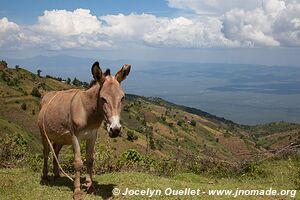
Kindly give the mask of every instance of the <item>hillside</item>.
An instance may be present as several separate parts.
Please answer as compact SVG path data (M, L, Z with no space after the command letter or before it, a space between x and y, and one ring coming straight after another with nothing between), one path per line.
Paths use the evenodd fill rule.
M109 139L104 129L99 129L99 136L100 143L105 144L108 142L112 145L117 156L131 148L137 149L142 154L148 153L160 158L182 158L193 156L208 157L231 162L237 162L250 159L255 156L262 155L268 153L265 149L279 148L297 140L299 136L300 126L296 124L282 123L280 128L275 128L281 125L274 123L269 125L251 126L242 126L228 120L214 116L198 109L181 106L165 101L159 98L150 98L127 94L126 100L122 114L122 119L125 130L122 137L112 140ZM40 147L39 140L39 132L36 122L40 98L31 94L34 87L42 95L48 91L57 90L64 90L76 87L49 76L45 77L41 77L17 66L15 69L9 68L3 68L0 72L0 109L1 125L5 127L0 135L1 137L10 132L11 127L4 124L10 124L18 127L24 130L24 134L31 138L30 142L33 151L37 151ZM148 147L147 146L147 133L149 138Z
M210 157L231 162L240 161L244 159L248 159L255 155L262 153L264 149L257 149L246 132L237 125L232 122L211 115L199 110L176 105L157 98L148 98L127 94L126 101L122 114L122 119L124 126L124 132L122 137L110 141L104 128L99 130L99 139L102 144L110 142L117 156L128 149L134 148L143 154L147 153L159 158L178 158L183 159L192 156ZM6 68L0 71L0 106L1 126L8 127L0 135L9 134L9 126L4 125L8 123L22 128L27 136L35 138L29 142L34 148L32 150L37 151L41 145L39 143L39 131L36 123L40 98L31 94L34 87L43 95L47 91L58 90L65 90L75 87L54 79L50 77L44 78L18 67L17 69ZM149 144L147 148L146 137L147 133L149 138ZM131 137L128 137L128 132Z
M155 184L158 188L163 189L169 184L177 188L190 186L207 189L230 188L256 186L260 188L265 188L276 181L275 187L282 189L280 185L286 185L287 189L298 187L297 176L299 164L299 160L293 157L281 160L272 160L261 163L251 162L273 156L290 144L299 144L300 132L300 125L283 122L278 122L253 126L240 125L228 120L210 114L201 110L171 103L157 97L144 97L131 94L126 94L125 104L122 112L123 136L113 139L109 138L104 125L99 130L96 151L95 171L98 193L104 199L111 197L111 190L115 187L125 188L126 184L130 183L135 187L149 187ZM36 121L39 110L39 101L46 92L54 90L64 90L81 87L68 84L61 79L49 76L41 77L17 66L14 68L0 67L0 141L1 145L0 156L1 161L0 168L0 192L0 196L4 196L8 199L18 199L24 197L28 199L50 199L54 193L57 198L70 198L72 185L67 179L63 178L57 182L49 183L51 187L41 186L39 182L42 160L42 149L39 132ZM65 146L62 151L60 160L63 167L69 174L73 172L72 162L73 162L72 148ZM35 190L35 196L27 192ZM88 199L93 197L87 195ZM275 173L280 170L280 174Z

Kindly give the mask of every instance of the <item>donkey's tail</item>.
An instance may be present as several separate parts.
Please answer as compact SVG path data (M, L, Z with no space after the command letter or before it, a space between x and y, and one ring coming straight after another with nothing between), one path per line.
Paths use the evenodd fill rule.
M58 159L56 155L52 144L47 134L45 129L45 125L44 121L45 115L46 112L48 107L52 101L57 95L60 92L57 92L51 99L47 105L47 107L45 109L43 116L42 126L44 135L48 143L52 153L53 153L53 157L54 157L57 163L59 168L64 175L72 181L74 181L63 169L60 164Z

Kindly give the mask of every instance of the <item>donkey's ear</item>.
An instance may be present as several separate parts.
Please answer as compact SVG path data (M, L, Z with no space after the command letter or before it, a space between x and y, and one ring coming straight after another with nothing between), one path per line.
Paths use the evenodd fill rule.
M125 64L126 65L122 65L124 66L116 73L115 78L120 84L123 80L125 80L128 75L129 75L131 67L131 65Z
M94 78L95 80L96 81L100 83L101 84L103 84L104 80L105 82L105 77L104 77L98 61L96 61L93 65L91 70Z

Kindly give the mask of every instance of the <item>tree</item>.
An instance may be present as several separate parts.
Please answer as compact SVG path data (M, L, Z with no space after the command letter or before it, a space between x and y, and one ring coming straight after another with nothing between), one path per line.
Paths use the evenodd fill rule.
M70 85L71 81L71 80L68 76L66 83Z
M37 72L38 77L41 77L41 74L42 70L38 69Z
M73 85L79 87L83 85L83 83L75 77L73 81L72 82Z
M88 88L89 87L89 83L85 82L83 82L83 86L84 88Z
M3 69L8 67L8 65L6 61L2 60L0 62L0 68Z

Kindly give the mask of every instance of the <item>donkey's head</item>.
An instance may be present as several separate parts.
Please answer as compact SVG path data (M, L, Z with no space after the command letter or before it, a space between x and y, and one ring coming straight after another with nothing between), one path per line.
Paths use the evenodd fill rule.
M116 137L120 135L121 128L120 119L120 115L122 108L122 102L125 96L120 84L124 80L125 80L129 73L131 68L131 65L126 64L122 66L120 70L116 74L115 76L111 76L109 68L104 74L99 66L99 62L95 62L92 67L92 73L94 78L100 85L101 88L99 93L98 100L99 109L103 110L104 118L108 124L107 129L110 137Z

